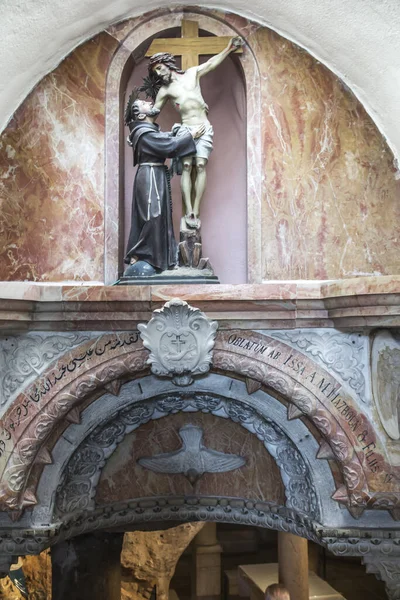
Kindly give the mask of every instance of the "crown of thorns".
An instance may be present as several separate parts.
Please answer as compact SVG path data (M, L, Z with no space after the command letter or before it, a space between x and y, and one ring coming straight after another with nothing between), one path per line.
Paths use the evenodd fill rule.
M158 64L164 64L170 69L175 71L179 73L183 73L183 71L176 66L176 61L175 57L171 54L167 52L162 52L154 54L150 57L148 66L149 74L153 74L153 67Z

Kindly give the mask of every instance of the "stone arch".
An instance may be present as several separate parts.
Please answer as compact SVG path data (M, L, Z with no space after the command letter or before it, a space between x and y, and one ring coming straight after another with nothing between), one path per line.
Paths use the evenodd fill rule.
M243 401L247 389L244 383L218 374L211 374L204 380L195 382L189 390L178 389L170 382L161 381L149 376L123 384L118 397L107 393L83 410L81 423L71 424L53 449L54 464L45 467L37 492L39 504L32 512L32 520L36 527L43 521L52 522L57 529L57 540L71 537L90 530L143 523L178 522L190 520L209 520L247 524L293 532L317 541L323 512L337 520L341 519L339 507L330 498L326 488L335 484L326 461L314 461L318 444L301 421L294 423L287 422L285 409L280 402L260 390L251 399L249 403ZM184 413L189 420L196 411L233 421L259 439L279 464L286 491L286 504L279 504L267 498L240 496L205 495L196 493L165 496L162 492L154 496L128 498L108 504L96 504L92 501L101 470L126 435L140 428L141 424L153 419L162 421L168 415L178 416ZM318 480L324 480L328 486L317 489ZM73 492L67 499L68 490Z
M132 64L131 54L142 44L162 29L179 27L182 19L194 19L199 22L199 27L215 35L233 36L245 34L228 21L210 11L197 8L188 13L178 9L146 14L141 23L130 31L116 52L109 66L106 85L105 132L105 268L105 284L113 283L119 276L119 255L120 241L123 237L120 217L123 200L123 162L123 157L120 151L120 141L123 136L123 103L121 99ZM253 48L249 47L240 60L245 84L246 97L247 141L247 217L252 229L252 235L248 237L248 282L261 282L261 200L262 166L261 139L259 133L261 129L261 118L260 73Z
M200 412L231 420L257 436L277 464L280 471L285 490L286 506L296 512L300 511L316 521L320 520L320 508L310 467L292 442L278 425L255 409L235 400L213 393L176 391L175 393L168 392L159 396L137 402L133 401L102 421L75 451L64 468L63 480L58 487L55 502L55 511L60 518L74 511L77 506L82 510L94 510L96 489L104 465L126 435L138 429L142 424L171 415L185 413L189 416L194 413Z
M248 497L237 498L209 496L166 496L138 498L110 506L106 505L66 515L64 520L51 519L51 510L55 487L50 485L49 473L53 470L58 478L57 458L65 453L63 447L57 457L57 444L71 445L70 432L84 425L83 440L97 422L99 402L104 402L110 416L123 406L125 388L137 387L137 403L146 381L151 383L153 396L162 391L173 395L178 390L171 382L149 375L145 365L147 354L135 334L103 334L95 341L86 342L73 351L67 353L21 394L25 398L54 371L62 364L75 365L74 360L81 358L83 372L77 385L70 381L57 394L55 389L45 408L38 411L38 425L45 426L49 416L53 417L51 432L35 450L43 462L52 434L59 441L51 450L53 465L31 461L28 485L40 483L36 491L39 502L30 514L20 518L19 523L0 532L1 557L7 570L12 555L36 554L58 542L90 531L137 526L142 522L153 523L155 527L187 521L214 521L252 525L293 533L317 542L337 555L361 556L372 572L378 563L390 589L397 590L397 582L387 575L387 567L397 572L400 539L396 531L392 531L389 516L369 512L355 529L354 521L347 512L340 511L338 505L326 494L322 503L327 510L320 521L293 508L266 502L258 502ZM240 357L240 346L234 346L233 351L224 345L224 334L220 334L214 356L214 372L194 382L193 389L212 394L217 389L216 380L224 379L226 401L239 401L243 407L262 410L276 421L277 406L281 415L280 426L287 430L299 427L309 433L305 420L287 421L285 404L270 396L271 403L265 404L266 392L254 385L265 353L261 353L258 359L235 371L231 369L222 374L222 364L233 366L227 359L233 356ZM304 460L309 462L318 481L318 494L326 492L327 477L334 481L327 462L314 460L319 441L311 435L302 450ZM55 423L57 395L67 395L70 403L63 407L62 415L72 406L73 417L62 435L63 415ZM269 387L279 395L283 388L274 382L273 370L266 368L264 375L270 377ZM79 390L80 397L77 402L81 410L82 423L80 424L74 393ZM267 343L268 337L257 334L258 343ZM84 353L89 363L92 358L97 364L84 366ZM242 336L256 336L254 332L241 331ZM13 403L8 412L16 414L17 405ZM92 420L85 421L87 412L92 410ZM388 532L375 529L386 525ZM110 359L107 350L118 355ZM3 528L8 518L3 514ZM120 381L126 381L127 385L120 386ZM66 457L64 465L70 460Z
M24 507L37 504L35 493L41 469L51 461L50 445L68 421L79 421L79 411L106 391L117 394L122 381L142 376L148 372L146 362L148 354L142 344L137 332L130 334L106 334L82 344L59 359L19 395L8 409L2 420L3 453L1 460L3 481L1 493L1 506L3 510L12 511L15 518L19 518ZM321 378L337 392L341 386L335 379L314 363L283 343L261 334L249 331L218 333L213 360L213 368L228 375L248 379L250 383L247 395L251 393L251 381L258 387L265 386L289 403L288 418L304 416L309 419L324 438L320 451L320 458L336 460L345 482L338 487L333 499L346 503L355 515L368 507L391 509L395 507L396 499L389 491L371 492L369 488L370 475L359 442L357 448L357 434L331 405L331 399L317 385ZM310 372L319 372L318 381L302 381L298 373L292 374L283 363L285 356L292 356L296 362L302 358ZM358 411L357 421L372 438L381 461L385 462L385 455L366 416ZM342 402L356 410L348 397L341 391ZM247 340L245 344L236 344L237 339Z

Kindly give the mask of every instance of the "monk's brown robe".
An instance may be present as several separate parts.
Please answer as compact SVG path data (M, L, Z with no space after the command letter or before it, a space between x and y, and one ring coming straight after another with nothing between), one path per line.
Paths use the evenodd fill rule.
M191 134L175 137L168 133L160 132L158 125L148 123L138 122L133 125L129 138L133 149L133 163L138 165L133 188L132 213L131 228L124 262L129 264L132 256L147 262L160 272L170 268L177 264L177 246L173 229L171 198L168 169L164 164L165 159L194 155L197 151Z

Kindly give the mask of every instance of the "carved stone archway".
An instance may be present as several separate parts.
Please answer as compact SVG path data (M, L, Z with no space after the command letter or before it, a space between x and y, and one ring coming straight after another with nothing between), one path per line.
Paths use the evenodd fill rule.
M76 511L90 511L95 509L96 488L103 468L106 462L126 436L151 420L184 413L191 415L199 412L208 414L237 423L258 438L275 461L280 471L285 491L286 500L285 507L296 513L306 515L312 520L319 522L321 517L318 494L311 469L293 442L275 422L245 403L210 392L193 392L178 390L174 393L169 392L137 402L132 394L130 401L119 410L105 418L78 447L64 466L57 491L54 509L58 519L63 520Z
M338 463L344 482L334 494L334 499L346 504L356 517L366 508L395 509L399 502L393 483L384 479L390 468L384 449L381 445L368 418L355 404L336 379L324 369L280 341L259 333L242 331L218 334L214 352L213 369L249 380L248 394L263 385L289 402L288 419L306 416L323 436L319 458L333 459ZM122 381L143 375L147 370L146 360L148 355L136 333L128 334L107 334L87 342L60 358L16 398L2 419L2 454L0 461L2 472L1 507L19 518L23 508L37 503L35 495L41 465L51 462L52 437L59 426L78 419L80 409L106 391L117 393Z
M375 512L360 518L357 530L347 510L341 516L348 515L341 526L324 523L291 508L267 503L256 503L252 498L206 497L202 498L166 497L134 499L131 503L87 510L50 524L48 511L43 512L41 482L47 487L44 474L53 468L55 442L67 427L77 427L82 415L106 396L115 400L115 406L110 408L110 416L121 399L124 383L130 380L138 389L139 401L141 382L155 378L148 375L147 354L137 334L138 333L102 334L85 342L54 361L36 380L25 386L9 407L2 421L4 446L2 459L3 477L2 497L3 507L19 521L13 524L3 515L0 536L0 560L9 565L12 555L36 553L60 540L96 529L130 526L145 521L157 523L191 520L209 520L241 523L288 531L316 541L338 555L361 556L370 569L386 580L389 597L394 599L399 592L400 536L383 512L374 521ZM293 367L284 364L288 358L304 361L304 355L267 335L249 331L218 333L213 360L213 373L194 383L203 385L214 377L221 377L240 387L240 400L243 407L262 406L265 388L288 403L287 414L290 419L306 416L303 424L301 419L294 421L307 429L305 424L308 420L325 436L319 450L331 449L330 461L334 459L344 474L349 464L345 450L336 448L337 441L344 439L346 449L352 445L351 426L330 401L328 387L324 395L323 387L329 383L356 410L340 385L332 376L315 363L305 361L308 372L318 374L305 380L297 372L292 376ZM361 465L365 486L371 481L359 448L355 449L351 458ZM363 426L373 429L366 416L358 410L356 414ZM30 504L33 509L33 521L19 511ZM175 389L171 382L157 379L158 385ZM313 464L325 465L329 472L328 462L323 460ZM315 448L317 453L317 440L310 436ZM283 411L285 405L275 399ZM322 388L320 376L325 380ZM383 452L379 460L385 460Z

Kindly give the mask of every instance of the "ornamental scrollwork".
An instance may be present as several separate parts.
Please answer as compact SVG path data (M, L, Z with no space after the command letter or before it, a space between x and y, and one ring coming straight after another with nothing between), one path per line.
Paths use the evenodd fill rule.
M35 378L53 361L69 350L79 345L90 338L90 334L58 333L56 334L32 334L17 336L8 336L0 339L0 407L8 404L23 388L26 383Z
M265 332L270 336L288 343L297 348L322 366L327 368L348 384L362 402L366 403L366 389L365 370L368 364L368 359L365 335L358 333L346 333L327 331L318 331L306 329L302 330L274 331Z

